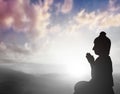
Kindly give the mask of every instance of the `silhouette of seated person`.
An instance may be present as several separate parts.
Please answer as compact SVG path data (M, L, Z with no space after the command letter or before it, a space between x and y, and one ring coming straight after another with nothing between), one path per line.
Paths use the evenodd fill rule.
M96 55L98 55L98 57L95 61L94 58L89 52L88 54L87 52L86 57L89 63L90 63L91 69L91 77L92 77L90 81L89 82L83 81L78 82L75 86L74 89L75 89L74 94L114 94L113 87L113 79L112 74L113 70L112 67L112 63L111 59L109 55L111 44L110 38L106 37L106 33L102 31L98 37L94 40L94 45L93 49Z

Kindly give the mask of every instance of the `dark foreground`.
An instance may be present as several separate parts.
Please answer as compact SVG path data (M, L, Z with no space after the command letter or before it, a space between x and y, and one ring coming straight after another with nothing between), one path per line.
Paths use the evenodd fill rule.
M73 92L73 87L74 89L73 85L65 81L68 81L63 79L61 79L63 78L59 76L61 75L54 74L38 75L32 75L26 74L22 72L16 71L11 69L5 68L0 68L0 94L72 94ZM115 74L114 77L114 81L115 85L114 88L115 94L120 94L120 74Z

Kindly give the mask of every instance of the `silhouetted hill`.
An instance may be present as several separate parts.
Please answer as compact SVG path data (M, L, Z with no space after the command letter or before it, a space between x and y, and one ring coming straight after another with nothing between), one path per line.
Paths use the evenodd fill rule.
M70 93L72 94L71 91L72 88L69 88L72 86L68 85L70 83L66 83L65 81L62 81L65 79L62 79L62 75L54 74L37 75L32 75L26 74L22 72L16 71L11 69L5 68L0 68L0 94L70 94ZM60 77L61 75L61 79Z
M115 73L117 74L114 74L114 88L115 94L120 94L120 74L119 73Z
M27 74L25 74L21 72L12 70L13 69L4 68L0 68L0 94L24 94L25 88L24 88L26 85L27 84L30 82L30 78L33 77Z
M36 74L32 75L28 74L18 71L13 70L8 68L5 68L1 67L0 70L0 94L73 94L73 88L75 87L73 87L75 83L74 83L70 80L68 79L70 78L65 76L67 75L52 73L44 74L40 75ZM114 74L114 79L115 87L114 85L115 94L120 94L120 74Z

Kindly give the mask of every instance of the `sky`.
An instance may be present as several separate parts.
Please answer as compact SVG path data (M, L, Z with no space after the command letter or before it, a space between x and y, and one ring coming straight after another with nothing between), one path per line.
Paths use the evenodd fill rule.
M115 66L120 65L119 53L120 51L120 36L119 38L120 32L120 0L0 0L0 63L29 63L52 64L63 64L70 65L71 67L75 64L82 62L82 65L86 65L87 61L85 57L86 53L89 52L95 55L92 50L93 44L94 39L98 36L101 31L105 31L112 42L111 52L110 55ZM114 68L119 72L118 68Z

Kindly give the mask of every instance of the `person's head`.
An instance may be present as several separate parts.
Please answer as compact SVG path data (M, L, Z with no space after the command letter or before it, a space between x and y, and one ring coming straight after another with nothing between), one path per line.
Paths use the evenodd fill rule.
M94 45L93 49L95 53L96 54L101 56L102 55L109 55L111 44L111 42L109 38L105 36L107 35L106 34L103 30L98 37L94 40Z

